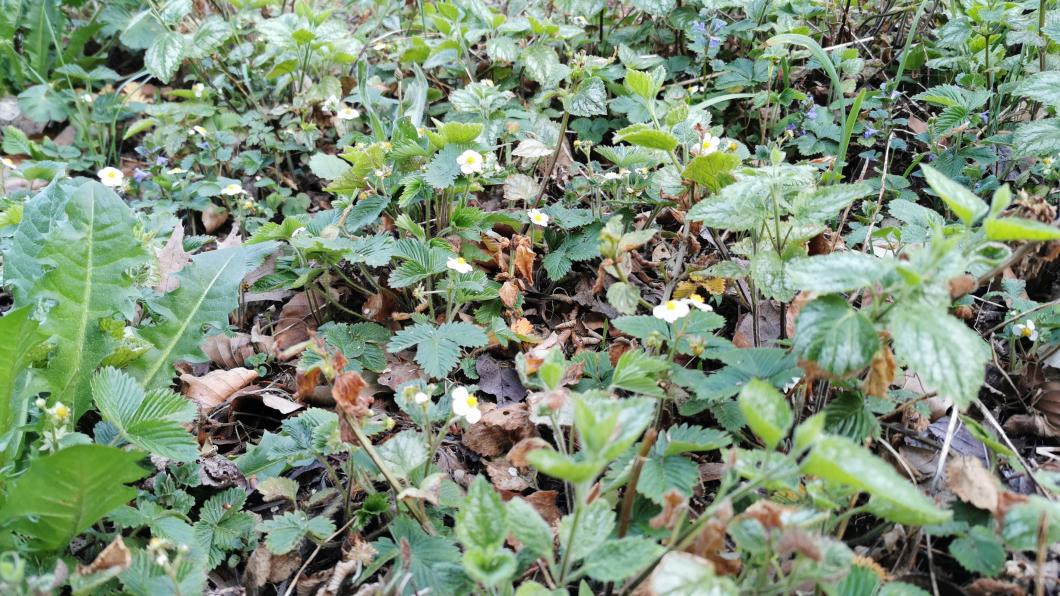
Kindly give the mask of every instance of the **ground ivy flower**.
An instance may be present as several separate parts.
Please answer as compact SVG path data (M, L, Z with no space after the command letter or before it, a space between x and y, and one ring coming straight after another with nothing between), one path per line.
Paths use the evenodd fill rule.
M713 153L717 150L720 144L720 138L714 136L709 133L705 133L703 139L698 148L697 154L703 156Z
M195 98L202 98L205 92L205 85L202 83L197 83L192 86L192 93Z
M336 115L340 120L352 120L357 118L361 115L360 111L348 105L345 105L337 110Z
M459 273L470 273L474 267L463 257L451 257L447 259L447 267L452 270L456 271Z
M463 418L470 424L475 424L481 419L482 413L478 406L478 401L476 396L468 391L465 387L457 387L451 392L452 402L452 408L455 415Z
M122 171L116 168L108 166L98 171L97 175L103 185L110 187L120 187L124 182L124 175Z
M237 183L230 183L223 188L221 192L223 195L230 196L236 196L244 193L245 189L241 185Z
M679 300L670 300L654 307L652 312L654 317L665 321L670 324L688 315L690 311L689 305L685 301Z
M1014 335L1018 338L1028 338L1033 342L1038 339L1038 332L1035 324L1033 320L1028 320L1023 323L1016 324L1013 328Z
M706 312L713 311L713 307L706 303L705 299L697 293L694 293L682 300L687 306L693 307L701 311Z
M528 211L528 216L531 223L541 227L547 227L551 218L546 214L538 209L535 208Z
M483 168L484 160L481 154L473 150L466 150L457 157L457 163L460 167L461 173L468 175L481 172Z

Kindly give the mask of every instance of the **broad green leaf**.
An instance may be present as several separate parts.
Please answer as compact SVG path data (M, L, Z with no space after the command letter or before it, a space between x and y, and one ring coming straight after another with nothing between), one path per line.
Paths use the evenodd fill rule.
M762 440L769 449L775 448L780 441L786 435L794 420L792 412L783 395L769 383L760 379L751 379L741 390L738 397L738 402L740 410L752 431Z
M508 520L507 511L500 497L486 478L479 474L469 487L466 499L456 514L455 529L459 541L466 547L476 548L486 551L496 550L502 547L508 532Z
M16 306L41 303L51 305L40 326L41 332L55 344L48 367L43 372L53 395L72 404L75 420L86 411L91 401L89 385L92 374L112 349L109 339L100 326L100 321L117 316L132 318L133 301L137 294L127 273L146 263L147 254L137 239L136 220L128 206L111 190L96 182L86 182L70 192L66 186L53 184L29 201L4 261L5 280L11 287Z
M480 123L467 123L454 121L442 124L438 129L438 134L445 138L447 143L456 144L469 144L474 142L482 132L484 126Z
M889 312L886 322L892 336L892 344L899 361L906 364L919 375L925 386L938 392L939 397L952 399L962 412L976 398L985 378L985 367L990 358L990 349L976 332L970 329L960 320L943 312L917 305L900 305Z
M1044 118L1035 121L1027 122L1017 127L1012 136L1020 141L1013 146L1014 157L1021 157L1032 156L1039 157L1055 155L1060 152L1060 118Z
M803 307L797 316L793 350L801 360L811 361L824 370L839 377L859 371L868 366L879 347L879 338L872 323L865 315L851 307L844 299L836 295L828 295L819 297Z
M407 572L412 575L412 582L421 589L430 589L432 594L445 594L449 595L468 594L474 591L460 564L461 555L460 551L450 538L428 535L417 523L407 516L398 516L386 526L390 536L376 541L372 543L378 553L377 561L387 562L393 559L401 565L407 565ZM408 553L408 558L404 559L403 551Z
M147 471L136 464L144 454L100 445L75 445L34 460L24 474L14 480L8 491L6 503L0 510L0 517L14 530L27 536L32 550L55 550L65 547L70 540L116 508L136 498L137 490L125 485L145 477Z
M852 291L877 283L893 270L893 262L854 251L842 251L823 255L797 259L787 264L786 272L791 284L800 289L822 293L832 293Z
M123 371L108 367L98 371L92 380L92 395L104 420L116 429L119 437L151 453L180 462L194 461L199 455L198 445L195 438L181 425L194 419L196 411L195 404L188 399L165 388L145 393L137 381Z
M659 91L659 88L654 79L649 73L627 68L624 82L627 88L634 93L644 99L650 101L654 100Z
M552 449L536 449L527 454L527 461L536 469L550 476L573 483L583 482L594 478L600 471L606 462L572 458Z
M731 171L741 163L738 156L731 153L717 151L707 155L694 157L686 166L682 174L685 179L691 180L713 192L717 192L732 181Z
M598 77L591 77L578 83L573 92L565 101L565 105L567 112L574 116L583 117L589 117L607 114L606 102L607 94L603 81Z
M608 540L615 525L615 515L606 499L597 499L590 504L584 507L575 529L575 517L574 513L566 515L560 520L558 532L560 540L561 551L565 553L569 550L569 559L574 562L582 560L600 547Z
M164 83L169 83L175 74L184 58L186 50L185 42L182 34L174 31L167 31L153 41L144 56L144 66L151 75L159 79Z
M424 438L415 430L409 429L399 433L377 447L378 452L380 457L391 471L399 477L405 479L409 478L415 469L421 468L429 456Z
M488 587L494 587L510 581L518 569L518 562L514 554L509 550L501 548L489 549L470 548L465 553L463 559L464 567L470 576L478 582Z
M643 124L635 124L615 132L615 141L624 141L642 147L670 152L676 148L679 142L677 138L667 132L655 129Z
M705 428L698 426L683 423L667 429L661 438L660 444L664 446L664 455L675 455L683 453L711 451L727 446L731 441L730 437L723 431L713 428Z
M23 394L24 375L30 356L30 352L42 339L38 331L38 322L30 318L31 309L28 305L8 311L0 320L0 337L8 338L0 343L0 466L5 465L10 458L18 449L23 434L15 429L24 419L29 394Z
M1048 241L1060 239L1060 228L1035 220L1013 217L988 218L984 223L984 229L989 240L1006 242L1011 241Z
M657 383L657 375L669 368L668 363L661 358L653 357L640 350L631 350L622 354L615 366L611 381L611 387L654 397L662 397L664 393Z
M635 537L631 536L609 541L592 553L583 568L588 575L597 581L606 582L615 582L624 580L633 576L659 557L666 550L652 540L642 537Z
M865 492L871 496L870 504L875 514L885 519L898 523L918 525L942 523L950 519L950 512L939 509L932 500L923 495L891 466L848 438L831 435L818 437L802 466L804 473L816 475L828 481L850 486Z
M443 378L457 365L462 347L480 347L488 343L488 339L482 329L469 323L454 322L435 327L429 324L417 323L396 333L388 345L388 351L397 352L416 346L415 360L424 368L425 372L437 378Z
M637 487L638 492L659 505L664 504L666 494L671 491L676 491L687 497L691 497L699 478L699 466L689 458L677 455L651 457L642 466L641 474Z
M731 579L717 576L710 561L690 553L679 551L675 551L665 554L647 581L652 593L670 596L734 596L740 593Z
M332 521L322 516L310 518L303 511L289 511L280 516L273 518L262 523L261 527L266 533L265 545L272 554L279 555L285 554L297 548L305 538L310 537L322 541L335 532L335 527Z
M619 312L625 314L631 314L635 312L639 304L640 296L640 289L632 284L625 282L614 282L607 288L607 297L609 304Z
M149 309L156 314L154 325L140 328L140 336L151 344L151 348L129 367L147 389L168 386L174 374L173 364L178 360L199 361L206 359L200 349L205 325L220 329L227 329L229 314L239 305L240 285L245 275L256 266L256 261L270 250L272 246L263 244L253 250L237 247L222 249L195 255L190 263L176 275L180 285L177 289L148 301Z
M1060 71L1050 70L1031 74L1023 79L1015 91L1015 95L1035 101L1055 108L1060 109Z
M524 549L535 555L550 561L553 559L553 540L552 531L549 525L531 504L521 497L514 497L505 503L510 532L522 543Z
M800 193L792 202L792 214L798 218L813 221L827 220L836 216L855 201L869 195L872 191L871 187L863 182L858 184L837 184L817 189L812 192Z
M972 527L967 535L959 537L951 542L949 546L949 552L964 568L974 573L990 577L997 575L1001 570L1007 557L1005 549L997 535L987 527L977 525Z
M966 225L970 225L987 212L989 208L985 202L962 185L952 180L928 164L921 164L925 178L929 185L942 200Z
M324 153L315 153L310 158L308 162L309 167L313 174L328 181L336 179L349 170L351 166L348 163L337 156Z

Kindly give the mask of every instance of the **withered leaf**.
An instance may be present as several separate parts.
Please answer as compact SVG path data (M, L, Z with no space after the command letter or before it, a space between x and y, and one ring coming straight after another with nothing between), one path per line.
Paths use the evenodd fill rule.
M180 378L183 386L182 391L184 395L199 403L201 409L210 409L225 403L229 397L259 377L258 373L254 370L238 367L228 370L214 370L200 377L189 374L182 374Z

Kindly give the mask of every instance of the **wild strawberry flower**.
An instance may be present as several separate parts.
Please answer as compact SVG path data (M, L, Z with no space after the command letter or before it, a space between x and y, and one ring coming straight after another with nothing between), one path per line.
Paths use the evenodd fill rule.
M200 98L204 96L205 90L205 85L202 83L197 83L192 86L192 93L195 98Z
M221 193L227 196L236 196L242 194L246 192L244 188L240 184L236 183L230 183L222 189Z
M483 168L484 160L481 154L473 150L466 150L457 157L457 163L460 167L461 173L468 175L481 172Z
M473 269L472 265L463 257L451 257L447 259L447 267L452 270L456 271L459 273L470 273Z
M420 391L416 392L413 398L414 403L419 404L425 404L431 401L430 396L426 392Z
M529 220L532 224L542 227L547 227L551 218L539 209L534 208L527 212Z
M1039 335L1033 320L1028 320L1024 322L1014 325L1013 330L1014 335L1018 338L1027 338L1032 341L1037 341Z
M470 424L474 424L481 420L482 413L478 406L478 400L476 396L468 391L465 387L457 387L451 392L452 402L452 408L455 415L463 418Z
M713 307L706 303L705 299L700 294L694 293L682 300L687 306L693 307L701 311L706 312L713 311Z
M196 133L203 137L205 137L208 135L208 131L203 127L197 125L192 127L192 130Z
M341 120L352 120L357 118L361 115L360 111L348 105L344 105L338 109L335 116Z
M18 168L17 164L9 158L3 157L0 159L0 163L5 167L13 170Z
M652 312L654 317L665 321L670 324L688 315L690 311L689 305L684 300L670 300L654 307Z
M70 408L61 402L57 402L49 411L50 415L55 418L59 422L65 422L70 416Z
M696 153L701 156L706 156L718 150L720 143L720 138L714 136L709 133L705 133L704 137L697 150Z
M120 170L116 168L108 166L103 168L97 172L97 175L103 185L110 187L120 187L124 182L124 173Z

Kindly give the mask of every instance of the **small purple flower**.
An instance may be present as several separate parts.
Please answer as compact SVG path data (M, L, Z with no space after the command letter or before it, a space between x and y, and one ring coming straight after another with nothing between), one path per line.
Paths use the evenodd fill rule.
M168 158L165 157L161 155L157 157L155 161L155 165L160 167L164 166L168 164Z
M866 125L866 126L863 132L863 138L868 139L874 137L879 131L870 125Z
M714 18L711 24L712 30L716 32L722 30L726 26L726 22L723 20L718 18Z
M720 46L721 42L721 38L712 36L709 40L709 47L712 49L716 49Z
M807 119L814 120L817 118L817 112L816 105L814 105L808 109L805 115Z
M789 122L786 126L786 130L793 131L797 129L797 125L793 122Z
M989 111L984 111L979 114L980 119L985 123L989 120Z
M150 172L143 170L139 168L135 168L133 173L133 177L136 182L142 182L147 179L151 176Z
M706 24L702 21L697 21L692 24L691 28L691 32L696 35L702 36L706 34L707 30Z

